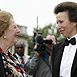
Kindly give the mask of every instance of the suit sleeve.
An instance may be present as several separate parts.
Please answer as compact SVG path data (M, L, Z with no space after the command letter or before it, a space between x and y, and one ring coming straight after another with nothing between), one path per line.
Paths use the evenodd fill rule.
M32 54L29 59L25 66L24 70L30 75L33 75L36 71L38 69L40 58L38 55L34 54Z

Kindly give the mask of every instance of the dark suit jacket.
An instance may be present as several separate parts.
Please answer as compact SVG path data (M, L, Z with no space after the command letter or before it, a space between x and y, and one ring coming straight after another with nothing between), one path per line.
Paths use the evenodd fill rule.
M0 55L0 77L7 77L5 75L3 62L2 59L1 52Z
M64 49L64 42L62 42L57 44L53 47L52 60L52 77L59 77L60 69L60 65L63 53ZM71 70L71 77L77 77L77 49L76 52L73 63Z

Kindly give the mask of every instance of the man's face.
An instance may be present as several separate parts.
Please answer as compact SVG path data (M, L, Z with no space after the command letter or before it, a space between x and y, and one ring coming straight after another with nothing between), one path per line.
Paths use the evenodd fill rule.
M52 43L50 44L46 44L47 49L50 49L51 50L56 43L56 39L54 35L49 35L45 38L47 39L51 39L52 41Z
M23 56L24 54L24 45L20 44L16 45L15 51L19 56Z

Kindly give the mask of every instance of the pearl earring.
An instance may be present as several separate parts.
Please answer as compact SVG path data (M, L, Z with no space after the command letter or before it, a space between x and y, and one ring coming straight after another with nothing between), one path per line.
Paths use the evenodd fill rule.
M4 39L6 39L6 36L3 36Z

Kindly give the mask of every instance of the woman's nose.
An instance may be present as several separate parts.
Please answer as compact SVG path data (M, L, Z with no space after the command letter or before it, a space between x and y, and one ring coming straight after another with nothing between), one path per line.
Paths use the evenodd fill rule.
M58 24L57 27L57 29L61 29L61 25Z
M20 30L17 26L17 32L20 33Z

